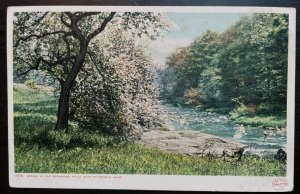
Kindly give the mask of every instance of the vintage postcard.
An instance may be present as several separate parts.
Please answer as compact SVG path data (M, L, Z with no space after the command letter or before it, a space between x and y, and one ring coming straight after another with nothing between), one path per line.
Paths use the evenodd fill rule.
M7 27L9 147L9 181L11 187L32 188L63 188L153 190L205 191L293 191L294 160L295 57L295 34L296 12L294 8L236 7L140 6L28 6L26 7L8 7Z

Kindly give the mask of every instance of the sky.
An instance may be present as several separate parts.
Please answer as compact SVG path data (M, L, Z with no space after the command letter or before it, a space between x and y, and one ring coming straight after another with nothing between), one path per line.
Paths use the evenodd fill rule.
M165 13L165 15L168 19L174 23L175 28L170 31L163 36L154 41L147 43L147 46L152 56L154 62L160 66L164 66L167 57L172 53L178 48L188 46L195 38L199 36L204 32L208 30L216 31L221 32L225 31L229 26L233 24L237 21L246 14L238 13Z

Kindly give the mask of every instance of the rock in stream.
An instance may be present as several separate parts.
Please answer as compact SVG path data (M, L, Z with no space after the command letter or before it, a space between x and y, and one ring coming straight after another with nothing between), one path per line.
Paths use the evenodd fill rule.
M223 138L208 134L196 131L188 130L177 131L173 130L168 130L165 128L161 128L153 130L146 132L144 132L141 138L137 143L149 147L155 147L165 151L186 155L193 156L209 156L226 157L231 157L240 153L242 153L246 146L246 145L229 141Z

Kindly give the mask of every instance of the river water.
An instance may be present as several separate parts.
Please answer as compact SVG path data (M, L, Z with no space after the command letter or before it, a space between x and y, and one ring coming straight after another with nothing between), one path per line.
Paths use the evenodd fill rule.
M166 119L165 120L167 125L178 130L194 130L217 136L230 140L234 142L238 142L247 145L245 152L245 154L268 155L274 155L279 148L286 148L286 132L281 131L277 130L268 130L263 128L250 126L244 126L236 123L231 120L227 116L215 113L207 112L202 111L194 108L182 107L177 107L167 104L162 105L163 115Z

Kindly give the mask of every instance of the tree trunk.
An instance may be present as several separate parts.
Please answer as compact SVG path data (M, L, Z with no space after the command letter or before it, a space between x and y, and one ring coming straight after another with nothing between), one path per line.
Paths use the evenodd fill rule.
M61 84L61 89L58 107L57 117L57 121L55 129L58 130L68 131L69 109L69 100L72 87L79 72L84 63L85 58L87 50L87 47L89 42L86 40L81 40L80 45L80 50L77 56L70 72L68 75L67 79Z
M64 85L64 83L61 87L60 97L59 100L57 116L57 121L56 126L55 128L59 130L66 130L66 132L68 128L69 110L69 104L70 90L70 86Z

